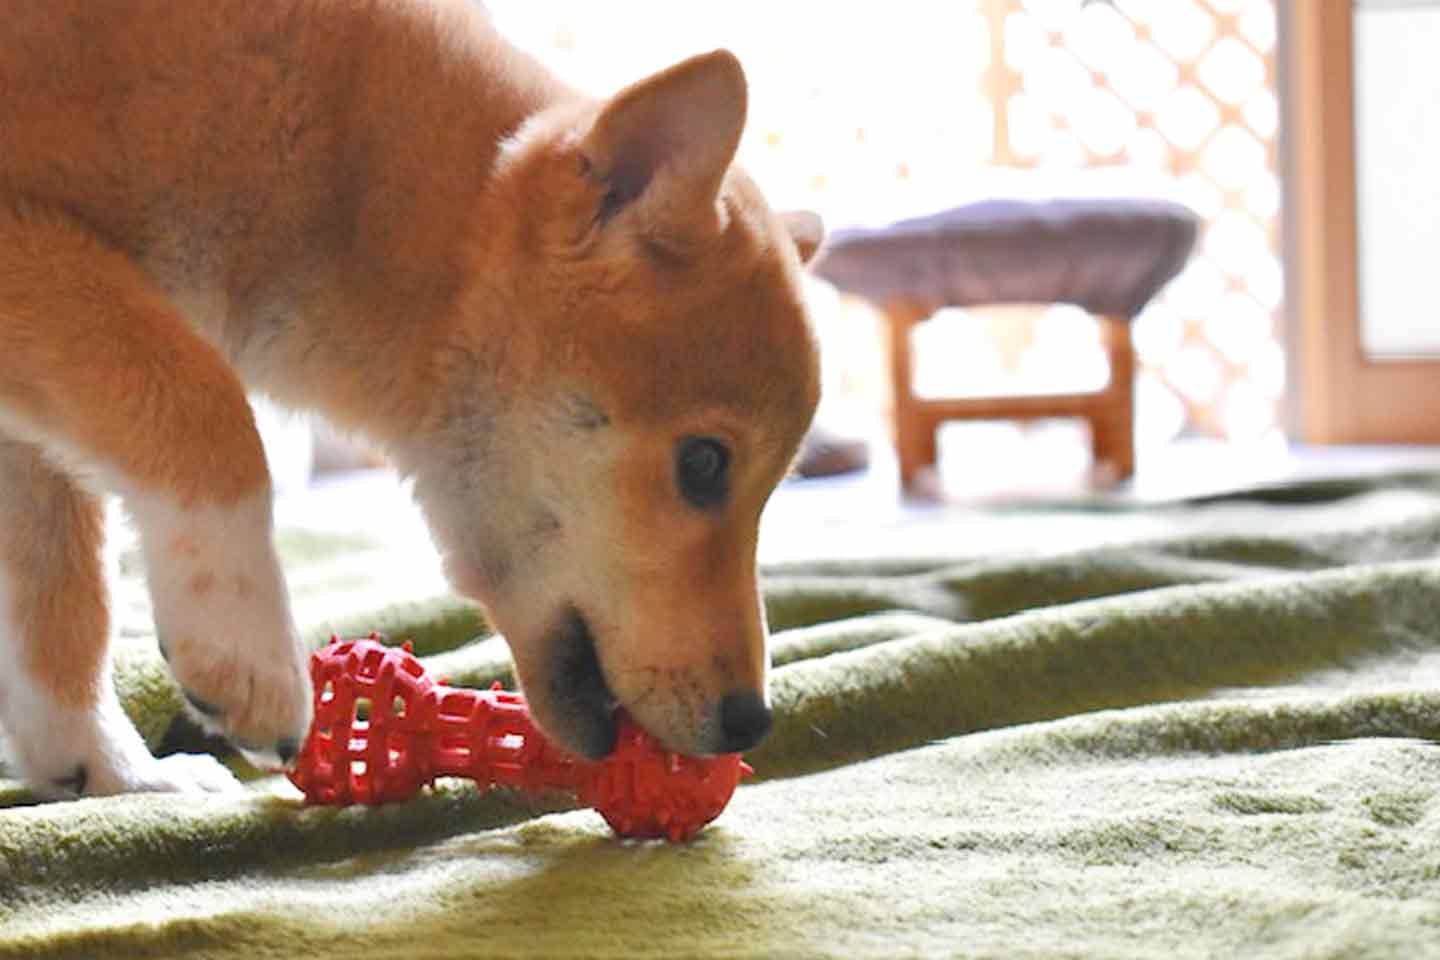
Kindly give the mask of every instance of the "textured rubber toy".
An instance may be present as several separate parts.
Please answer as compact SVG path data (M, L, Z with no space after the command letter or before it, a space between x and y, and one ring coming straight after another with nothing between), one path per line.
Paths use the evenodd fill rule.
M336 639L311 655L310 667L315 699L314 723L289 778L313 805L377 804L408 799L438 777L464 777L484 787L503 786L531 792L562 791L576 795L582 805L594 808L620 836L688 841L723 811L742 776L753 771L735 754L697 758L667 751L625 715L621 716L616 750L601 763L577 758L546 740L531 721L522 695L497 688L487 691L448 687L429 677L408 646L388 647L373 636L363 639Z

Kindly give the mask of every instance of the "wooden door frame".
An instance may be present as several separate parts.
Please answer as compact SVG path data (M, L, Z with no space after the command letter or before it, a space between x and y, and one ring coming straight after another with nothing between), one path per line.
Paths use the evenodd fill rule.
M1380 443L1432 443L1440 441L1440 360L1376 358L1365 354L1362 343L1358 285L1353 30L1352 0L1279 0L1283 102L1285 106L1286 251L1290 326L1291 431L1306 442L1327 444Z

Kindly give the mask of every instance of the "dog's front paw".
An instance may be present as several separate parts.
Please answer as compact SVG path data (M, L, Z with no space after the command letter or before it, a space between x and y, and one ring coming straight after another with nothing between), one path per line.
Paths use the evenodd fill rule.
M223 793L236 792L243 789L242 784L228 768L216 758L208 754L173 754L157 760L153 771L148 779L136 789L166 792L204 793Z
M84 780L80 794L96 796L141 792L208 793L237 792L243 788L239 780L216 758L207 754L175 754L158 759L147 757L147 762L117 769L77 769L74 775Z
M239 782L217 759L208 755L173 755L159 760L151 754L113 696L106 696L90 710L74 711L41 701L35 704L34 723L19 723L12 745L19 768L33 790L43 798L60 800L138 792L223 792L241 789Z
M311 693L297 641L267 642L263 634L244 631L239 637L227 630L217 630L205 637L183 632L178 638L164 638L161 644L191 714L206 728L224 735L261 767L292 763L308 731L311 719ZM280 637L294 637L287 631L279 632Z
M305 654L292 622L283 579L270 539L268 497L244 505L176 510L161 506L137 514L141 521L160 646L194 716L206 728L226 736L260 766L291 763L308 732L312 708Z

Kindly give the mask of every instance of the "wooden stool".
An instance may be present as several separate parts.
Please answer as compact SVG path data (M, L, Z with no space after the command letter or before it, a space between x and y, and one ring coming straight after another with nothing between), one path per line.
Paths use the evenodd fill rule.
M890 336L896 446L903 485L909 488L922 468L936 465L938 426L953 419L1032 419L1069 416L1089 422L1095 462L1109 464L1118 481L1134 473L1134 358L1130 321L1187 262L1199 230L1196 215L1178 203L1130 198L987 201L880 228L837 231L829 240L815 271L840 289L875 302L887 318ZM1092 393L923 400L914 393L911 331L942 307L1072 303L1102 318L1111 376L1104 389Z

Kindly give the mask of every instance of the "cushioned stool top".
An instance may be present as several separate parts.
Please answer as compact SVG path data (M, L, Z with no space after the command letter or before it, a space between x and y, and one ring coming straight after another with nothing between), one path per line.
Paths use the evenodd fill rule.
M1183 267L1195 243L1199 220L1187 207L1163 200L1116 197L983 201L883 227L841 230L831 236L815 271L841 289L880 303L908 298L939 306L967 306L1014 303L1072 303L1097 314L1133 316Z

